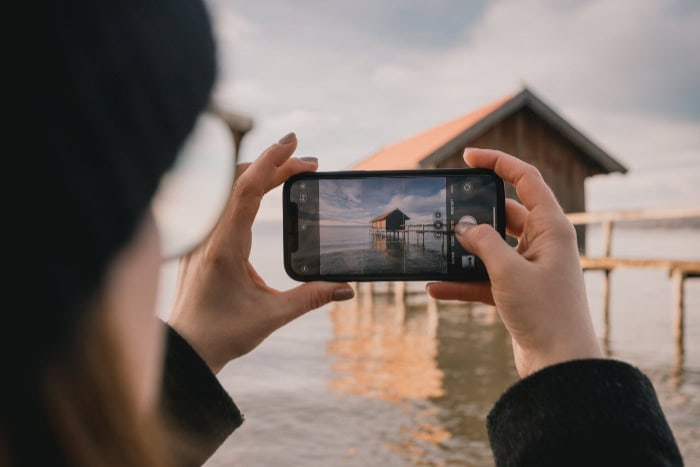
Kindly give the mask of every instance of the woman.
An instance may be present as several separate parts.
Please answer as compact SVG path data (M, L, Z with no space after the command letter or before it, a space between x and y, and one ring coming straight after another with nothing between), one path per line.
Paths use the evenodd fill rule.
M274 330L306 312L330 301L352 298L348 284L309 283L281 293L268 287L249 263L252 224L263 195L295 173L317 169L315 160L292 158L297 138L291 133L269 148L251 166L242 167L224 214L210 235L181 262L178 296L169 327L153 318L164 231L150 212L161 179L207 105L215 75L214 47L206 11L198 0L82 1L67 5L49 1L36 8L37 39L26 51L38 68L50 71L42 88L28 89L24 110L34 118L20 121L35 136L24 141L26 186L33 191L15 222L22 257L9 263L17 281L7 302L20 304L4 314L2 364L6 372L0 417L0 464L112 466L200 465L242 421L241 413L213 376L229 361L252 350ZM487 227L458 226L459 242L485 260L492 282L479 284L430 283L428 290L434 297L494 303L513 338L516 366L523 379L502 397L489 417L489 432L498 465L681 465L679 452L647 378L624 363L601 360L588 312L573 230L536 170L513 157L493 151L474 150L465 155L470 166L491 168L516 187L523 204L507 202L508 231L520 240L514 251Z
M154 318L154 311L161 257L160 234L150 208L163 175L173 164L179 149L208 105L216 71L214 43L206 11L200 0L81 1L69 2L39 2L29 26L33 38L24 45L30 68L10 68L24 75L45 77L41 86L23 85L22 107L16 122L24 136L17 174L23 177L20 214L10 219L17 237L7 244L21 254L8 265L14 277L2 326L2 410L0 414L0 465L100 465L129 466L201 464L216 446L242 421L238 411L212 375L228 361L249 351L279 326L331 300L351 298L352 290L347 284L311 283L283 293L266 287L247 261L251 239L250 229L262 195L294 173L316 169L315 160L289 159L297 144L293 133L274 145L240 176L230 205L208 242L183 261L180 296L171 323L192 345ZM226 419L224 423L209 423L207 409ZM168 343L164 385L160 396L166 334Z

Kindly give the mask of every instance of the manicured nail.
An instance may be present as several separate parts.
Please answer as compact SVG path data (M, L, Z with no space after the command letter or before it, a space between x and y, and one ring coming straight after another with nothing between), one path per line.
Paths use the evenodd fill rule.
M300 157L300 161L301 160L308 163L318 164L318 159L317 157L307 156L303 156L305 157Z
M292 142L296 139L296 136L294 132L291 132L281 138L278 142L280 144L288 144Z
M466 147L463 152L463 159L467 167L471 167L467 160L467 156L469 152L470 152L475 148L470 147Z
M465 235L468 230L476 226L474 224L470 222L460 221L455 227L455 231L458 235L462 236Z
M343 287L337 289L333 291L332 298L333 301L341 301L348 300L354 297L354 292L352 288L348 287Z

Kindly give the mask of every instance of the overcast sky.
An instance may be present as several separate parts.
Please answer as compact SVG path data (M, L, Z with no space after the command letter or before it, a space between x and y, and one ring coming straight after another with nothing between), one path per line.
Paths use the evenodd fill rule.
M493 100L518 91L524 83L573 124L631 170L627 175L598 176L586 185L589 210L693 206L700 205L700 1L645 0L585 1L573 0L510 0L488 1L440 0L273 1L211 0L210 5L219 43L220 77L215 98L226 107L250 114L257 125L244 144L244 159L252 160L263 148L291 130L299 136L298 154L318 156L321 170L345 169L381 148L470 111ZM279 192L264 202L261 218L279 217Z
M397 178L386 180L377 179L323 180L319 181L319 209L320 221L327 225L341 225L354 224L369 227L369 220L395 209L399 209L410 218L410 224L432 223L434 213L439 211L444 219L446 206L446 182L444 177L427 177L429 178L413 179Z

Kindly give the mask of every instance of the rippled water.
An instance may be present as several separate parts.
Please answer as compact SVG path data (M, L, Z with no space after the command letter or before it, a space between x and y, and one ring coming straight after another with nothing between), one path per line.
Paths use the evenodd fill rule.
M430 305L422 293L410 294L404 305L397 305L391 294L373 295L361 292L356 300L313 311L273 335L254 352L228 365L221 373L220 378L246 415L246 423L224 444L207 465L283 466L375 466L442 465L493 466L484 423L486 414L503 390L516 381L509 337L491 308L449 304ZM700 278L686 281L686 343L683 358L679 360L672 333L672 289L665 271L625 269L613 272L609 339L604 343L611 355L641 367L652 379L688 465L700 465ZM695 259L700 258L700 231L675 231L622 229L615 233L612 254L626 256ZM261 224L254 227L253 263L270 284L279 288L294 285L282 272L280 225ZM602 303L602 274L590 271L586 276L592 313L599 336L603 336ZM596 229L589 229L589 254L601 253L600 236Z
M371 234L368 226L321 226L320 231L320 273L348 274L411 273L447 273L447 265L446 236L442 234L418 234L412 231L406 234L396 233L385 236Z

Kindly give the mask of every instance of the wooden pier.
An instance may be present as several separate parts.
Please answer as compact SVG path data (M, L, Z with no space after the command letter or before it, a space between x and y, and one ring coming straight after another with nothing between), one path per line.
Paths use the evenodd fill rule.
M439 229L434 226L434 224L406 224L403 229L395 229L391 230L371 228L369 230L371 235L378 236L385 238L399 238L406 239L408 236L409 240L412 232L418 239L419 235L423 240L426 233L437 233L443 235L454 233L454 231L450 231L446 226Z
M404 241L410 243L412 233L415 238L415 244L425 245L425 234L439 234L441 241L441 254L445 257L445 245L447 234L454 234L454 231L450 231L447 226L440 228L436 228L434 224L404 224L403 228L388 230L384 229L370 228L369 231L370 236L386 239L392 239Z
M673 330L676 349L676 368L682 371L685 345L685 304L684 295L685 283L687 279L700 277L700 260L676 260L657 258L635 258L617 257L612 255L612 239L615 225L622 222L677 220L695 218L700 218L700 207L676 209L599 212L580 212L566 214L570 221L575 225L601 224L603 239L603 256L580 256L581 266L584 271L602 271L604 275L603 290L603 343L607 354L609 354L610 320L611 271L620 268L660 269L669 272L673 301ZM365 283L363 293L369 295L387 293L393 294L397 302L403 302L408 294L424 294L423 289L413 290L403 282L393 282L383 287L376 287L371 283ZM409 242L414 234L418 243L427 234L441 232L443 239L451 233L446 225L443 230L438 230L431 224L408 224L400 233ZM436 306L436 301L429 299L429 304ZM694 254L700 253L700 248Z
M595 224L601 224L603 237L603 256L599 257L581 256L581 265L584 271L600 271L604 272L603 293L603 305L604 343L608 343L610 328L610 274L612 270L619 268L630 268L659 269L666 270L671 279L674 308L673 328L677 354L677 365L682 366L685 346L684 341L685 320L684 287L686 279L700 277L700 260L691 260L687 261L650 258L628 258L611 256L612 239L615 222L675 220L694 218L700 218L700 208L682 208L680 209L624 211L606 212L588 212L570 213L566 215L574 225Z

